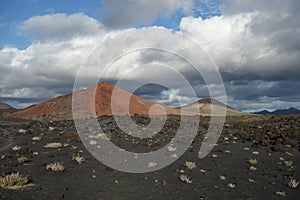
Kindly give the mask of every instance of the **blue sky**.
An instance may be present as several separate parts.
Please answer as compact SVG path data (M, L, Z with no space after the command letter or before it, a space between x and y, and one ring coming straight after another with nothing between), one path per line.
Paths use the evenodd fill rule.
M251 111L265 109L273 110L278 108L295 107L300 108L300 74L299 70L300 56L300 40L298 32L300 25L300 1L296 0L191 0L154 0L150 1L134 0L51 0L1 0L0 13L0 100L21 108L34 104L53 97L71 92L74 81L74 74L90 48L117 32L121 33L130 30L136 30L136 35L141 28L151 29L160 26L167 30L183 34L191 38L204 48L218 67L222 76L226 90L228 104L240 110ZM153 101L162 99L169 105L173 105L172 99L162 91L152 88L146 96ZM189 95L174 81L174 87L169 91L176 91L179 98L189 100ZM115 70L116 74L111 74L111 81L115 82L115 76L126 71L126 66ZM161 43L176 44L176 41L170 41L166 39ZM125 39L123 44L119 44L120 48L128 46ZM167 74L162 74L160 78L165 78ZM207 96L199 93L199 98ZM182 44L177 44L179 49Z
M101 13L98 11L101 6L101 1L89 0L88 2L80 0L50 0L52 1L44 0L1 0L0 15L0 46L2 49L5 45L9 45L20 48L24 48L31 44L30 39L18 31L18 27L22 22L29 18L33 16L39 15L43 15L55 13L64 13L69 14L81 12L85 13L90 16L97 18L101 17Z
M31 44L30 38L25 34L21 32L18 28L23 22L33 16L44 15L56 13L66 13L64 14L82 13L99 20L103 19L108 12L101 11L102 1L98 0L90 0L86 1L80 0L8 0L1 0L0 15L0 48L7 46L11 46L23 49L27 47ZM218 6L222 1L220 0L215 0L211 7L200 1L195 1L195 5L190 14L195 17L201 16L204 19L219 15ZM188 15L180 9L169 16L157 17L151 25L163 26L171 29L178 30L181 19ZM135 27L143 27L143 24L139 24Z

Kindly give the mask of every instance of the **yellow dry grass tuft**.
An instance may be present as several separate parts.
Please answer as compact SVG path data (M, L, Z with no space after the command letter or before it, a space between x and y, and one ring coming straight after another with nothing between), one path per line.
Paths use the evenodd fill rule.
M85 161L85 158L79 154L77 154L73 156L72 159L73 160L74 160L79 164L80 164Z
M192 181L187 175L181 174L179 177L182 182L185 182L189 184L193 182Z
M294 189L298 187L299 183L299 182L294 179L291 179L288 185L290 188Z
M2 177L0 177L0 186L5 189L13 189L11 190L20 189L25 187L29 187L34 185L30 183L28 177L23 177L18 173L20 172L17 172L15 173L8 174Z
M286 161L284 162L287 167L291 167L293 165L293 161Z
M189 161L185 161L185 164L184 164L187 169L191 170L197 167L195 163L196 162Z
M53 143L49 143L45 145L44 144L44 148L61 148L62 146L62 144L58 142L51 142Z
M55 162L56 163L51 163L46 165L46 169L49 170L56 172L60 172L64 171L65 167L64 168L63 163Z
M17 158L18 163L21 164L22 164L28 161L28 158L24 156L20 156L22 157Z
M255 164L254 165L258 163L259 162L255 159L250 159L247 161L251 164Z

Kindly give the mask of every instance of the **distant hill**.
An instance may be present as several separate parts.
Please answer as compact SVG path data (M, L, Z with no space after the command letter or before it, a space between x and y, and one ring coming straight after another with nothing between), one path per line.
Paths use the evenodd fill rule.
M12 109L14 108L9 105L5 103L1 102L0 103L0 110L8 109Z
M279 109L272 112L270 112L266 110L261 111L257 112L254 112L254 114L300 114L300 110L297 109L293 107L292 107L288 109Z
M204 98L194 103L181 107L182 110L191 112L195 112L199 109L201 115L210 115L214 106L215 111L221 115L223 109L225 108L227 117L228 116L234 116L245 115L249 114L247 113L242 112L224 104L219 101L215 99L209 98Z
M1 118L8 115L9 114L17 111L17 109L13 108L13 107L5 103L1 102L0 103L0 118Z

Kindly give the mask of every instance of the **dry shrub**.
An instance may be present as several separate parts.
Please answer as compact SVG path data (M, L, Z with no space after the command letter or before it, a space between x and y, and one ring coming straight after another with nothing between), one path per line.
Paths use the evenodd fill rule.
M56 172L60 172L64 171L65 167L64 168L63 163L55 162L56 163L51 163L46 165L46 169L49 170Z
M26 187L32 186L34 185L30 183L28 177L23 177L18 173L20 172L18 172L14 173L8 174L2 177L0 177L0 186L5 189L18 189Z
M44 146L44 148L61 148L62 146L62 144L58 142L51 142L53 143L49 143Z

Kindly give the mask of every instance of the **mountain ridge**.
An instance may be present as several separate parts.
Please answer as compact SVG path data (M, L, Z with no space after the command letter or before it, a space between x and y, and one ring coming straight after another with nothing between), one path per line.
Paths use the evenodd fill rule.
M114 110L116 115L128 115L126 105L124 103L127 97L130 97L129 108L130 114L148 115L150 108L154 115L158 115L162 114L162 109L158 107L152 108L151 107L157 103L146 100L127 91L105 82L101 82L91 87L61 96L56 97L23 110L12 114L10 117L40 120L51 120L55 121L60 120L69 120L73 119L72 105L73 106L72 98L75 97L77 102L76 107L80 112L76 112L76 118L82 118L97 117L107 115L112 115L111 102L112 92L114 91L117 96L114 101L115 105ZM181 111L167 106L159 105L165 108L167 114L181 115ZM192 114L187 112L186 112L186 114Z
M287 109L278 109L274 111L270 112L271 111L264 110L256 112L253 112L253 114L300 114L300 110L293 107L291 107Z

